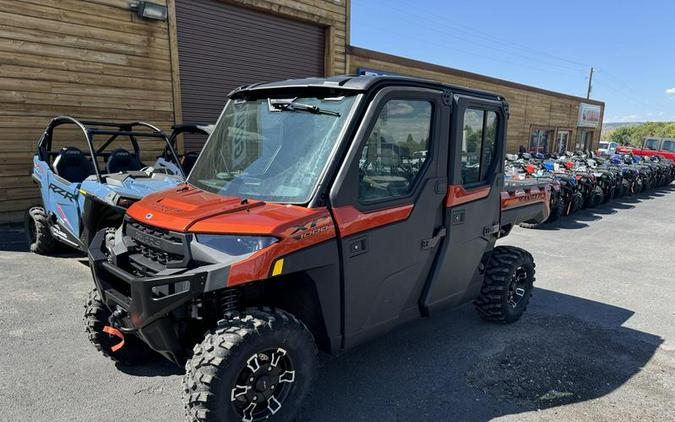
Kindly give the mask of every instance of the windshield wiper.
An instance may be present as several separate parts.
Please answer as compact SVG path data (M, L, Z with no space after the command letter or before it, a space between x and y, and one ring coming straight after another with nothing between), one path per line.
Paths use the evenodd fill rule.
M309 112L313 114L320 114L329 115L337 117L340 117L340 113L333 111L321 109L321 108L317 106L294 102L286 102L284 103L270 103L274 108L280 111L302 111Z

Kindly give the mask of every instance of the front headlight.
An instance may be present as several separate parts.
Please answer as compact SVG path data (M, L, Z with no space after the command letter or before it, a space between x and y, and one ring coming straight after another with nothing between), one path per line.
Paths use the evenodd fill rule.
M255 252L263 249L277 242L278 238L266 236L250 236L228 235L197 234L196 238L198 242L212 248L232 256L239 256Z
M126 208L128 208L136 202L139 200L135 198L130 198L121 196L117 199L116 203L119 207Z

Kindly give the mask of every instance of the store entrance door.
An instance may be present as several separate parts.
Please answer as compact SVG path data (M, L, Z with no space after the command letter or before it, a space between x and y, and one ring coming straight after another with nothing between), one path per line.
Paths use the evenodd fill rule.
M567 151L569 138L570 136L570 131L564 130L566 131L558 131L558 135L556 145L556 150L555 152L560 155L564 154Z
M591 130L580 130L577 138L576 149L582 151L586 151L590 150L592 146L593 136L594 132Z

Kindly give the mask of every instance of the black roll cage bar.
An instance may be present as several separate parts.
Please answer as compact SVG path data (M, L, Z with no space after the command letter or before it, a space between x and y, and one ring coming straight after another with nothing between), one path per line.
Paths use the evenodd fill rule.
M69 124L78 127L84 134L97 178L102 184L103 180L95 158L102 155L104 150L116 139L120 136L128 137L133 147L135 156L140 160L140 150L137 137L163 139L166 144L163 155L172 157L183 177L185 177L173 144L175 137L169 138L157 127L148 123L139 121L127 123L121 123L87 120L81 120L68 116L60 116L51 120L38 143L38 154L43 160L48 162L49 154L56 154L51 151L53 130L57 127ZM98 149L94 149L93 140L94 135L106 135L110 136ZM152 132L137 131L133 128L149 128Z

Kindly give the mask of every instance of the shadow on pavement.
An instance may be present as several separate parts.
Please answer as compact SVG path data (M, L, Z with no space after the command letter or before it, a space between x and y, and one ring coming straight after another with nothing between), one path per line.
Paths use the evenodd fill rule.
M531 308L519 322L509 325L496 325L484 322L467 306L406 325L391 334L325 363L319 372L318 382L299 418L304 421L386 420L391 421L437 421L442 420L487 421L496 417L590 400L606 395L628 381L648 362L662 342L660 337L623 327L623 323L634 313L630 310L546 290L536 289Z
M140 377L162 377L179 375L183 375L185 372L184 368L172 363L160 356L157 356L157 359L153 360L149 363L143 365L131 366L127 366L117 363L115 365L118 370L128 375Z
M23 226L13 225L0 225L0 251L15 252L30 252L24 231ZM50 257L59 258L80 258L85 257L83 253L63 244L59 243L53 253L49 254Z
M0 225L0 251L23 252L28 252L29 250L25 237L23 227L16 225Z
M554 223L546 224L534 230L546 230L551 231L560 230L583 229L589 227L589 223L600 220L605 216L612 215L624 210L634 208L636 204L652 199L665 196L669 193L675 190L675 185L670 185L667 187L658 188L652 191L642 193L632 196L627 196L610 201L595 208L589 208L581 210L569 216L562 217Z

